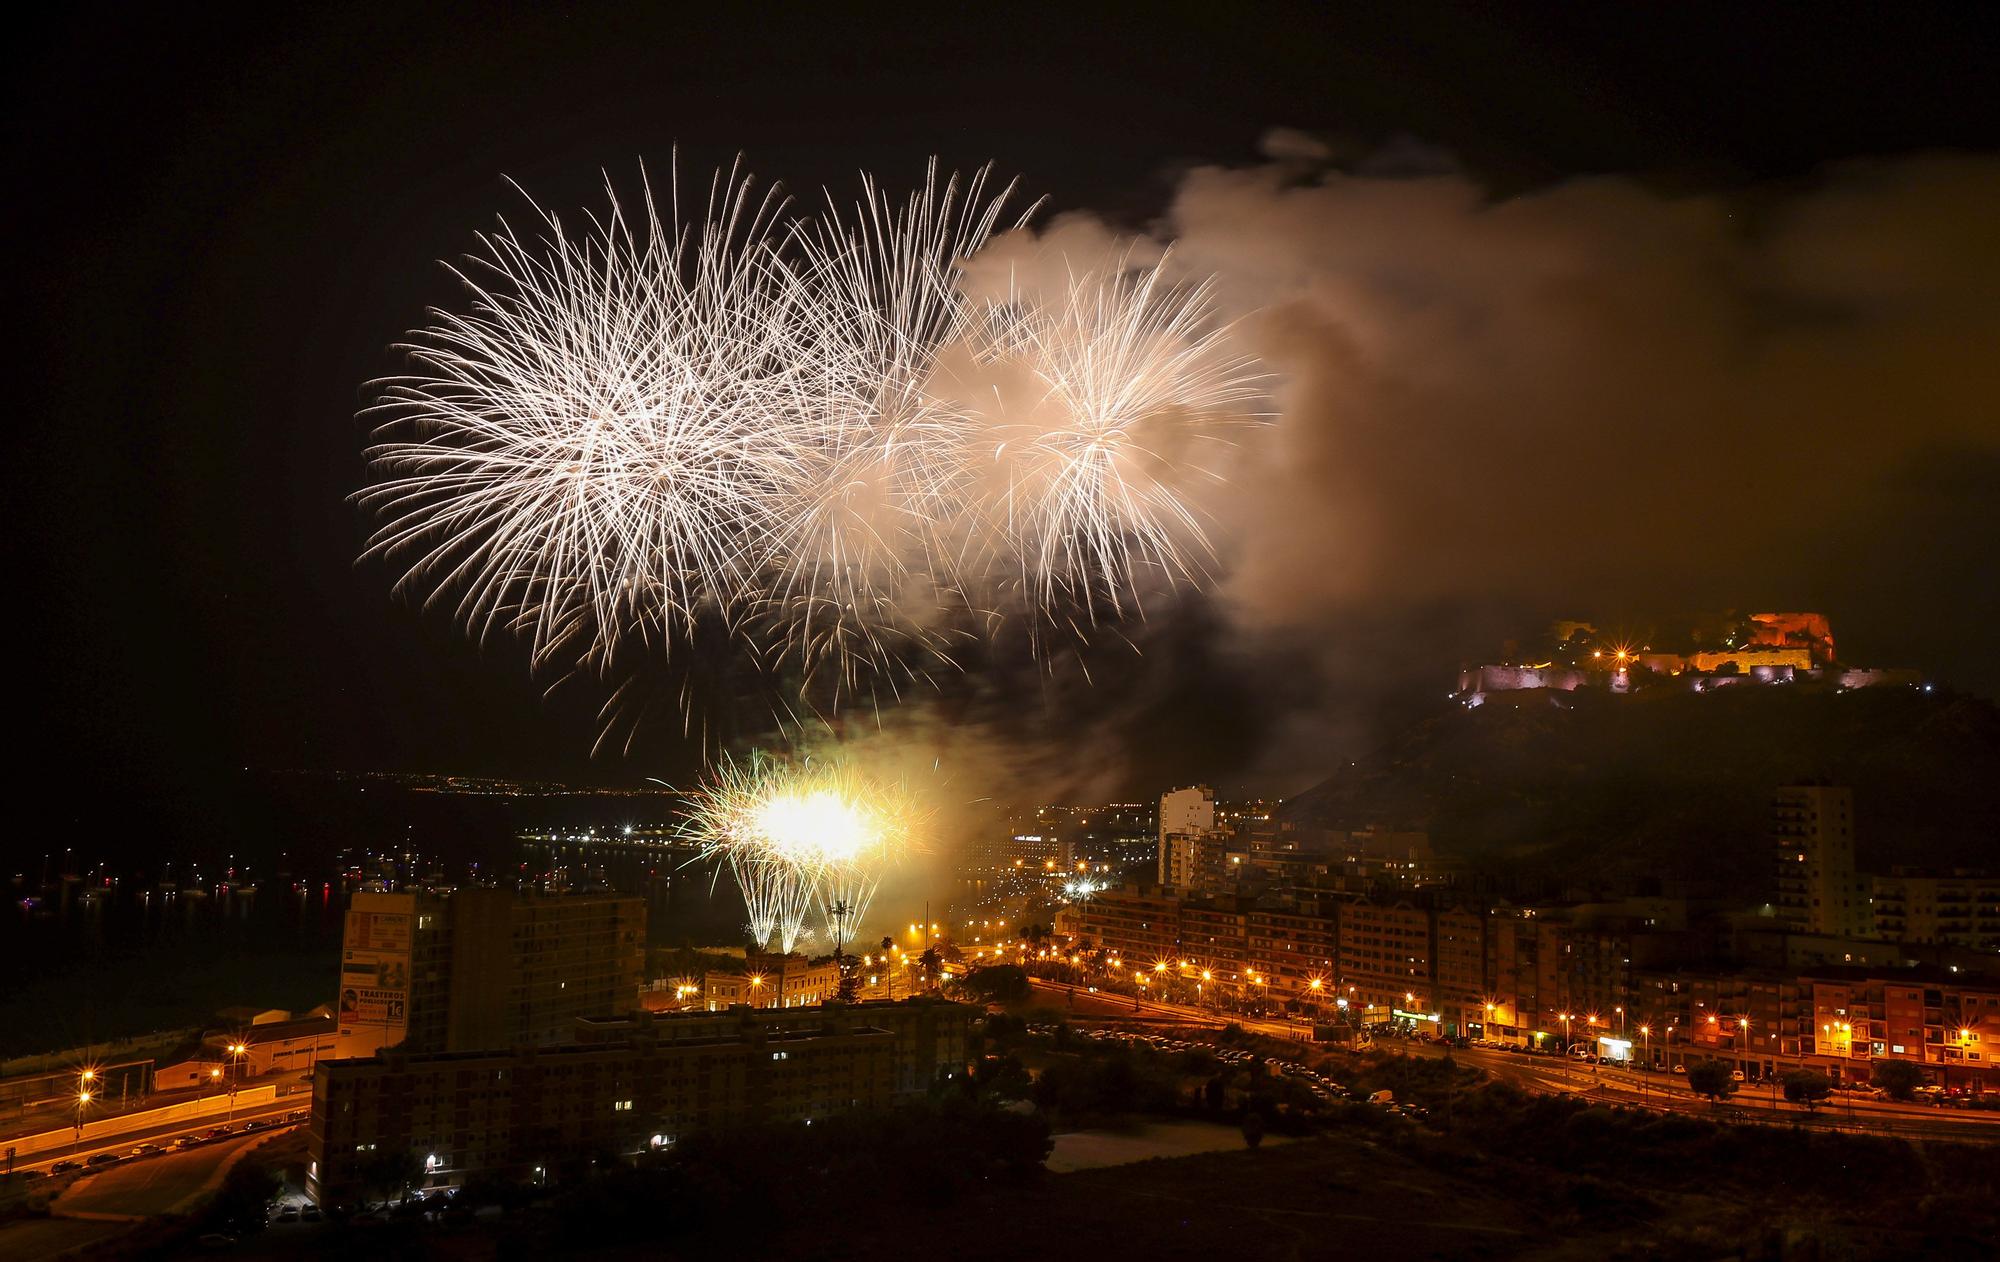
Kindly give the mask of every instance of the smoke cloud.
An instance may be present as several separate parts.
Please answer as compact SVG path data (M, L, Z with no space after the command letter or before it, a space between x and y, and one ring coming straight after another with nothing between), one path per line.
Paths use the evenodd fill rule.
M1362 599L1503 595L1589 602L1650 590L1698 597L1711 580L1794 570L1807 539L1908 458L1934 448L1993 447L2000 324L2000 162L1933 158L1837 168L1817 189L1736 198L1655 196L1628 179L1589 180L1497 201L1464 176L1364 179L1333 172L1300 182L1283 169L1198 170L1183 183L1170 217L1177 250L1189 267L1215 272L1261 353L1286 376L1279 424L1231 531L1237 547L1229 602L1249 626L1290 626Z
M841 720L843 741L866 740L870 760L908 766L941 804L939 837L969 836L1003 803L1110 800L1204 779L1231 791L1293 792L1315 782L1451 689L1458 666L1564 616L1582 616L1641 637L1676 638L1692 616L1726 609L1811 608L1828 613L1852 661L1923 666L1972 690L2000 691L1989 656L1997 609L1992 505L2000 502L2000 159L1942 155L1838 165L1807 185L1694 195L1660 193L1630 178L1590 178L1503 198L1416 141L1360 156L1289 133L1272 139L1267 165L1188 171L1156 231L1140 240L1080 213L993 240L963 281L976 296L1058 288L1075 272L1167 261L1179 277L1212 279L1220 312L1271 372L1268 424L1236 428L1213 487L1180 486L1198 498L1218 555L1209 588L1153 594L1144 619L1115 619L1037 659L1002 643L950 679Z
M1236 743L1212 777L1248 769L1307 783L1368 738L1371 710L1393 697L1446 690L1460 659L1569 614L1672 636L1701 611L1780 607L1822 608L1861 660L1920 665L1987 692L1999 683L1965 626L1994 626L1993 511L2000 443L2000 159L1943 155L1840 164L1807 185L1694 195L1660 193L1631 178L1587 178L1504 198L1415 141L1334 168L1333 147L1297 133L1275 133L1262 167L1194 169L1183 177L1156 238L1187 276L1211 276L1241 338L1274 372L1274 423L1241 438L1226 488L1209 504L1222 564L1210 605L1192 601L1138 635L1142 660L1093 673L1134 677L1062 723L1063 741L1127 750L1132 783L1185 761L1165 749L1223 718ZM995 241L967 282L979 290L1114 256L1130 244L1085 215Z

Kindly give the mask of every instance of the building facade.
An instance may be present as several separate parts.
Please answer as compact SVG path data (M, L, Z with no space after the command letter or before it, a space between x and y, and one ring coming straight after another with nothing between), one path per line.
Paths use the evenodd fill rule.
M342 1204L394 1190L370 1186L373 1166L384 1153L409 1154L421 1168L425 1186L456 1186L477 1175L522 1182L550 1181L605 1154L627 1157L670 1146L689 1134L768 1122L808 1121L851 1109L878 1108L923 1095L935 1081L965 1072L972 1007L940 1000L910 1002L623 1017L580 1021L574 1040L555 1047L435 1053L386 1052L374 1057L324 1062L316 1070L308 1143L307 1192L321 1204Z
M610 895L537 896L496 889L462 889L445 896L428 893L357 893L346 917L337 1017L341 1055L358 1056L397 1046L420 1052L556 1043L565 1040L579 1017L626 1012L636 1007L643 982L646 902L641 897Z
M1776 866L1775 910L1780 921L1804 929L1807 933L1841 936L1867 936L1874 928L1866 881L1857 874L1854 849L1853 801L1851 789L1839 786L1801 785L1779 789L1772 802L1772 844Z
M797 955L750 956L742 973L711 970L701 978L703 1007L714 1013L740 1004L753 1008L791 1008L815 1006L835 998L839 982L839 969L831 957L817 962Z
M1875 935L1900 943L1953 945L1986 952L2000 952L2000 878L1989 873L1965 870L1943 873L1923 872L1901 867L1871 878L1872 912Z
M1177 886L1172 873L1170 838L1203 836L1216 829L1216 813L1214 793L1209 786L1199 785L1172 790L1162 796L1158 811L1159 883L1171 888Z

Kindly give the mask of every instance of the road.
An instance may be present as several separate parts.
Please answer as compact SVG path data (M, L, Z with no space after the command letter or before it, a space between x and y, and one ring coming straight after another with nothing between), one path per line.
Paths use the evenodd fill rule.
M1527 1056L1489 1048L1451 1048L1411 1041L1391 1041L1378 1046L1417 1055L1442 1056L1448 1052L1462 1063L1485 1070L1494 1078L1535 1092L1580 1094L1608 1103L1712 1117L1791 1124L1911 1137L2000 1143L2000 1114L1943 1109L1939 1107L1836 1095L1813 1114L1774 1098L1768 1085L1747 1086L1721 1108L1690 1092L1679 1075L1639 1072L1565 1061L1553 1056ZM1234 1023L1253 1033L1298 1040L1303 1027L1291 1022L1262 1020L1104 992L1039 978L1030 978L1037 991L1099 1002L1120 1012L1207 1026Z
M1461 1063L1481 1068L1496 1078L1533 1091L1574 1093L1602 1102L1703 1116L1720 1117L1925 1138L2000 1143L2000 1115L1835 1094L1813 1114L1788 1103L1767 1084L1742 1084L1734 1097L1720 1107L1691 1092L1680 1075L1638 1072L1608 1066L1566 1062L1556 1057L1531 1057L1488 1048L1448 1048L1412 1042L1385 1045L1419 1055L1441 1056L1447 1051Z
M178 1212L186 1207L236 1152L274 1132L265 1132L201 1145L187 1151L125 1161L74 1181L51 1205L51 1214L62 1217L116 1217L132 1220Z
M236 1130L249 1120L271 1121L281 1119L289 1113L310 1108L310 1097L302 1093L289 1097L282 1097L265 1105L240 1107L229 1120L219 1116L194 1119L182 1119L109 1137L103 1137L38 1153L15 1163L14 1170L46 1169L57 1161L81 1160L100 1152L112 1152L124 1157L136 1145L150 1142L164 1146L183 1135L204 1136L211 1130L224 1125ZM5 1141L0 1139L0 1153L4 1153Z
M0 1225L0 1257L13 1262L43 1262L123 1233L148 1217L186 1211L217 1182L225 1164L239 1151L273 1134L273 1130L210 1143L182 1152L124 1161L95 1173L78 1176L50 1204L50 1218L23 1220Z

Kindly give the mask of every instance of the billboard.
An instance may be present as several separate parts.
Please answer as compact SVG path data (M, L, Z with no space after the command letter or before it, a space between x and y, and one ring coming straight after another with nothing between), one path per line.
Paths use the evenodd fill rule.
M400 1025L405 1022L407 1015L407 991L342 985L340 994L339 1019L342 1023Z
M348 950L397 953L407 956L411 950L412 917L409 913L351 910L347 913L345 943Z
M338 1020L343 1024L356 1023L401 1025L406 1021L409 985L409 960L407 956L349 949L343 953L339 993Z

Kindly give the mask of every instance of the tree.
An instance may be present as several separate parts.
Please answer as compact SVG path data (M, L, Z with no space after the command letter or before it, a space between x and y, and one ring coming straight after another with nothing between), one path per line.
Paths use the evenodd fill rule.
M1031 1078L1018 1058L1010 1054L986 1057L975 1063L971 1077L975 1085L982 1091L997 1099L1009 1100L1025 1098L1029 1093Z
M1874 1062L1871 1081L1894 1099L1906 1102L1913 1098L1916 1088L1923 1083L1923 1073L1915 1063L1903 1060L1885 1059Z
M231 1167L206 1215L216 1229L240 1236L263 1231L266 1225L268 1204L281 1188L282 1181L274 1170L260 1161L248 1158Z
M1736 1089L1733 1067L1727 1062L1718 1060L1709 1060L1690 1065L1687 1072L1688 1086L1695 1094L1708 1097L1717 1103L1733 1095Z
M1223 1073L1217 1072L1206 1080L1203 1090L1203 1098L1205 1106L1211 1112L1219 1111L1223 1107L1225 1096L1225 1086Z
M1817 1070L1802 1068L1786 1072L1782 1079L1783 1092L1787 1101L1803 1106L1809 1111L1815 1111L1820 1103L1831 1094L1832 1084L1827 1075Z
M1031 994L1026 972L1017 965L996 965L971 970L959 980L957 989L969 997L986 1002L1018 1001L1026 999Z
M935 988L941 967L941 958L935 946L927 946L918 959L927 984Z
M1263 1116L1256 1110L1245 1111L1241 1124L1241 1129L1247 1148L1255 1149L1259 1147L1265 1134L1265 1124Z
M362 1182L367 1190L376 1194L383 1203L400 1197L419 1182L423 1173L423 1165L412 1151L401 1149L385 1149L372 1154L361 1167Z

